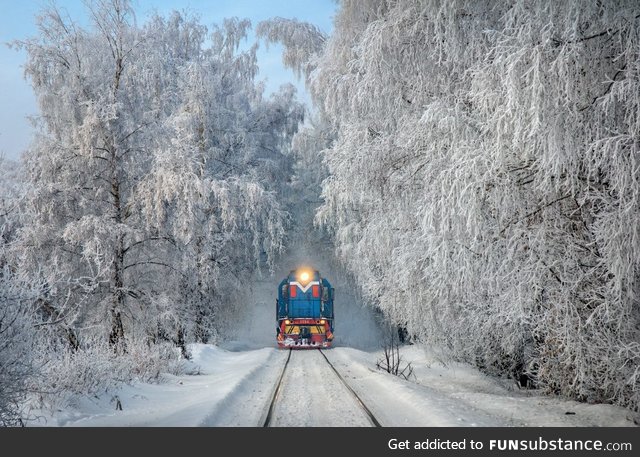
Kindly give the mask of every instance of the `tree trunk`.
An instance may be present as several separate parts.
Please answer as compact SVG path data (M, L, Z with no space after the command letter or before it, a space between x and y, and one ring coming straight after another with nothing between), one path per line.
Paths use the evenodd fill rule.
M199 291L198 293L199 297L199 301L196 307L195 325L194 336L196 342L201 343L208 343L210 336L209 332L206 327L205 323L207 318L206 311L203 302L201 301L203 298L203 294Z
M186 359L188 360L191 358L186 346L186 342L184 336L184 331L182 326L179 326L177 334L176 345L180 348L182 356Z
M116 353L126 353L126 344L121 312L124 308L124 235L119 233L116 238L114 249L114 258L111 277L113 295L112 299L111 318L111 331L109 340ZM111 194L113 198L113 220L118 227L122 222L122 209L120 185L117 172L117 156L115 147L112 148L111 175Z
M112 280L113 294L111 313L112 318L111 323L111 331L109 340L114 349L118 353L126 353L126 344L121 312L124 307L123 280L123 259L124 255L122 237L119 235L116 245L115 260L113 266Z
M204 254L203 240L202 236L198 236L196 243L196 266L198 278L197 285L197 297L194 338L198 343L208 343L210 335L205 324L208 317L207 309L205 305L205 299L203 273L206 262ZM199 179L204 179L205 171L206 162L205 158L206 150L206 144L204 134L204 124L201 122L197 130L200 165L198 169L198 175Z

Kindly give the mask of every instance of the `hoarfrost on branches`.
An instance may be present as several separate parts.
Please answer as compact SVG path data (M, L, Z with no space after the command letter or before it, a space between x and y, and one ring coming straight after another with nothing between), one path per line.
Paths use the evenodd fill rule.
M26 71L40 104L38 134L21 164L27 177L0 181L0 339L3 359L11 361L1 372L0 420L13 425L23 415L17 406L29 392L52 390L59 398L39 398L40 402L65 402L63 392L97 390L115 379L154 379L161 370L178 370L180 358L188 358L187 342L213 342L248 298L240 280L273 269L286 243L314 249L327 243L319 234L300 229L314 223L326 229L344 266L359 285L362 297L413 339L435 345L490 372L524 379L547 390L581 400L617 403L637 411L640 404L640 184L638 176L640 121L640 10L636 1L620 0L604 3L529 1L342 0L331 37L304 21L276 18L260 23L255 32L265 41L284 45L283 62L304 78L316 106L313 117L301 128L305 113L291 84L267 99L257 81L256 45L240 50L251 23L234 17L211 29L178 12L137 25L128 0L88 2L93 25L85 30L54 7L41 12L38 37L15 44L28 52ZM16 170L1 163L4 176Z
M86 3L93 23L85 29L51 5L38 18L39 35L13 44L29 54L25 70L39 102L38 135L23 158L27 184L21 203L27 216L15 237L22 250L13 267L43 286L32 300L39 334L47 343L40 356L57 360L48 365L47 378L69 390L94 389L111 379L156 372L179 356L189 358L186 343L215 341L225 322L243 303L241 278L272 267L283 246L289 217L281 203L291 165L288 159L290 142L304 116L292 85L267 98L257 77L256 45L241 51L239 46L251 25L247 19L230 18L209 30L194 18L175 12L165 17L155 15L139 27L129 1L111 0ZM81 369L86 374L75 385L71 374ZM177 356L164 348L177 347Z
M390 2L344 0L336 13L334 32L313 55L302 49L297 57L309 56L307 61L284 59L294 68L314 64L307 82L323 121L334 138L323 154L328 171L316 220L332 233L338 254L360 283L365 297L396 323L407 328L412 337L448 349L450 353L495 373L529 378L540 387L586 401L607 401L637 409L640 402L640 318L638 300L640 190L637 160L639 139L640 11L635 1L587 4L577 1L444 2L422 1ZM270 30L283 30L276 20Z

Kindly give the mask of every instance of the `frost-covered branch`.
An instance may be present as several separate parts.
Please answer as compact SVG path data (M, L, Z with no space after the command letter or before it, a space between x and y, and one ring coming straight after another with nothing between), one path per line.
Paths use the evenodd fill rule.
M227 317L247 305L242 296L246 278L272 267L283 246L289 216L282 205L290 173L290 142L305 114L290 84L266 100L257 78L257 45L243 51L240 46L251 25L247 19L230 18L209 30L195 18L175 11L165 17L155 14L144 24L138 26L129 0L97 0L86 2L92 22L85 29L52 6L41 12L37 36L14 44L27 52L26 75L33 87L40 110L37 135L22 161L25 185L11 206L0 205L0 222L12 218L0 231L1 239L10 238L20 253L12 260L11 269L42 285L29 300L33 314L33 335L41 344L33 357L41 363L43 378L31 379L33 391L55 392L95 389L117 379L144 376L188 354L183 350L189 342L214 342ZM171 352L172 344L180 345L180 353Z
M277 17L259 23L256 29L257 36L263 38L268 43L278 43L284 47L283 62L286 66L294 70L298 76L308 78L315 67L314 59L320 54L324 47L328 36L315 25L295 19Z
M639 6L631 1L596 4L546 1L475 2L463 0L444 3L414 0L395 3L372 1L342 1L335 19L335 30L314 60L315 70L307 83L334 138L323 153L329 176L322 182L322 204L315 219L332 234L337 253L361 285L364 298L394 322L405 322L412 337L448 349L452 355L495 373L529 377L540 387L577 398L613 402L637 409L640 402L637 354L626 349L639 338L638 292L640 195L636 155L640 132Z

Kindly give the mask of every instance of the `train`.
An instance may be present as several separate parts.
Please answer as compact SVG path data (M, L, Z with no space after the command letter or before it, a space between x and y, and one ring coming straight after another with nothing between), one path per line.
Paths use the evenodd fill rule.
M326 278L322 277L319 271L311 268L301 267L291 271L279 284L276 302L276 340L279 348L331 348L334 337L334 299L335 291L331 284Z

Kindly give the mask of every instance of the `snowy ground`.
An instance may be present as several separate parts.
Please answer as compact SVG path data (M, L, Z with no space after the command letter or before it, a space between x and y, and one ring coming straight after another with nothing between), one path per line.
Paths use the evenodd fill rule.
M409 426L464 426L592 426L633 427L632 415L628 410L610 405L589 405L519 390L482 374L470 367L460 364L443 365L423 347L408 346L403 348L401 355L415 367L416 378L408 381L378 370L374 367L380 351L366 351L345 347L336 347L326 352L329 358L384 426L400 427ZM271 347L238 351L207 345L194 345L192 365L199 368L199 375L165 376L165 383L124 386L108 395L82 399L72 408L49 415L38 424L44 426L261 426L274 388L288 352ZM368 426L367 420L322 365L317 351L294 351L292 361L298 369L288 371L290 379L285 379L285 401L278 407L282 411L274 426ZM116 410L116 395L123 409Z
M376 369L376 363L382 355L382 335L371 312L358 305L355 297L338 290L340 298L336 311L335 347L325 352L336 368L382 424L389 427L512 426L522 427L576 426L634 427L633 416L629 410L609 405L584 404L518 389L514 383L491 378L464 364L443 362L436 352L414 344L400 348L403 360L412 364L415 376L406 380ZM170 426L174 427L225 426L257 427L263 425L272 395L288 354L275 346L275 279L256 281L254 295L256 304L233 339L220 346L192 345L188 370L197 374L176 376L165 373L163 383L123 385L118 390L98 397L80 398L68 409L42 413L41 421L32 425L89 427L102 426ZM276 404L274 426L312 426L361 427L370 425L345 388L341 386L318 351L293 351L283 385L282 401ZM119 400L122 410L115 408Z

